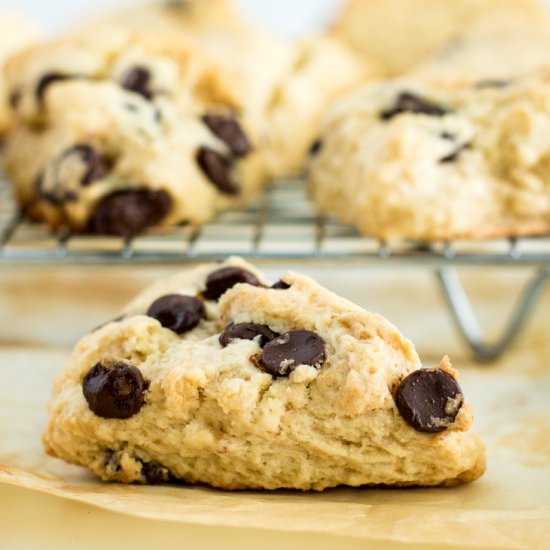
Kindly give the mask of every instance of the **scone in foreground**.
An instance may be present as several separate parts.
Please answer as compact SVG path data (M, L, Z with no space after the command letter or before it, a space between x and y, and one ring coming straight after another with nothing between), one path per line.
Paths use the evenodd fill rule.
M320 490L341 485L370 485L423 486L452 485L477 479L484 472L484 447L469 430L473 417L457 381L457 374L446 357L436 369L422 368L413 346L388 322L327 291L308 278L289 273L271 287L251 264L232 258L225 263L200 266L152 286L131 303L121 318L105 325L82 339L56 382L44 442L49 455L89 468L104 480L145 483L179 480L227 489L280 489Z

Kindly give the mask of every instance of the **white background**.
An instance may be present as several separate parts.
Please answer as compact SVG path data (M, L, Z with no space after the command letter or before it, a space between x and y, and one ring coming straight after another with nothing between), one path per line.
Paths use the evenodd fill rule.
M295 35L307 30L314 30L322 27L335 11L343 0L236 0L243 10L257 20L265 22L274 29L289 35ZM45 30L50 31L60 30L75 20L82 19L86 14L128 3L129 0L0 0L1 9L23 12L43 26Z

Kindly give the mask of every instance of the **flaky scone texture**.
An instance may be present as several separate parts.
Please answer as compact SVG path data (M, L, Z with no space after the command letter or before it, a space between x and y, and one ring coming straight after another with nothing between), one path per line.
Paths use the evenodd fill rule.
M48 454L89 468L104 480L146 483L152 465L168 477L228 489L280 489L320 490L340 485L451 485L476 479L484 472L484 449L478 438L469 432L473 416L465 401L453 422L438 433L419 433L400 416L393 394L403 378L422 367L412 344L382 317L369 313L326 290L308 278L291 273L284 275L284 288L268 288L258 271L241 260L231 259L221 265L203 265L149 288L128 307L123 320L108 324L81 340L55 385L44 443ZM260 340L234 340L223 348L218 337L229 322L264 324L277 333L299 330L312 331L324 340L326 357L323 365L299 365L287 376L274 376L259 366ZM94 365L123 361L138 369L148 383L144 404L136 415L124 420L99 418L91 411L83 394L83 379ZM207 319L181 337L145 314L153 300L168 294L203 295L207 278L216 271L229 267L244 269L259 279L257 285L239 284L228 290L218 303L206 302ZM458 376L446 358L439 368L454 380Z
M546 134L550 129L550 109L549 72L541 70L526 77L509 80L472 81L468 78L453 80L447 76L432 80L409 78L369 85L339 102L327 116L321 136L322 146L312 159L309 173L312 196L321 211L345 223L355 225L362 233L385 239L404 239L428 240L542 234L550 230L549 160L550 151Z

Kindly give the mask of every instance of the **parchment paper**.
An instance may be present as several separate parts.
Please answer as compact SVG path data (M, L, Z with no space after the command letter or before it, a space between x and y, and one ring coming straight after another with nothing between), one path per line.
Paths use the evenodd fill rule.
M162 487L124 486L99 482L83 470L46 457L41 448L40 437L46 421L46 407L53 377L69 356L66 349L12 344L0 346L0 482L28 488L140 517L196 524L305 531L353 536L366 539L425 544L459 544L467 546L513 548L547 548L550 540L550 369L545 366L546 340L541 339L541 350L531 347L537 339L531 336L528 348L519 348L500 365L484 369L461 362L462 384L476 412L476 428L488 445L488 471L484 478L473 484L452 489L412 489L402 490L338 489L319 494L306 494L290 492L224 492L201 487L172 486Z

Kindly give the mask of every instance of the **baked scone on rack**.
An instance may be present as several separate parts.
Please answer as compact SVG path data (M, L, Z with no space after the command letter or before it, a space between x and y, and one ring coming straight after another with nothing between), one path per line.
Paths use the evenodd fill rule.
M326 37L315 37L293 42L291 65L269 93L263 115L263 128L259 132L263 139L263 148L266 165L272 179L283 179L304 174L309 152L318 135L324 113L338 97L350 92L366 82L379 76L380 70L375 63L359 59L351 50L338 40Z
M509 80L454 81L447 78L434 82L418 79L403 79L372 84L342 100L328 114L315 155L311 159L309 174L311 196L322 212L344 223L356 226L361 233L383 239L444 240L466 238L470 239L543 234L550 232L550 142L545 138L550 130L550 72L545 69L526 77Z
M544 17L544 10L538 0L356 0L347 0L347 4L338 18L331 32L352 46L370 60L374 59L386 69L387 75L392 76L400 75L435 54L474 25L499 19L507 19L526 26Z
M201 45L232 77L243 103L243 115L258 137L258 149L266 164L271 179L279 180L303 174L309 149L315 139L323 112L335 98L381 73L375 63L358 57L337 39L321 36L293 41L276 35L269 30L249 21L227 0L194 0L189 2L150 1L101 18L101 24L119 26L141 30L153 28L157 31L190 33Z
M7 58L19 49L27 46L37 39L38 31L34 24L22 16L7 12L0 12L0 65L3 65ZM0 75L0 137L9 129L11 122L11 115L9 105L11 100L13 100L5 83L3 76Z
M53 228L64 227L76 232L88 232L129 237L153 226L204 223L222 210L244 205L256 194L266 179L262 161L255 151L254 137L238 116L241 106L230 79L216 62L207 57L191 38L120 31L67 37L56 43L39 46L11 58L6 69L7 80L16 100L12 103L18 126L8 139L5 163L21 205L31 218L47 221Z
M504 11L489 19L483 19L472 24L450 43L446 45L423 63L416 67L412 73L419 78L438 79L470 79L471 81L506 80L527 76L532 72L549 66L548 52L550 48L550 14L546 13L537 17L519 18L508 14Z
M471 433L472 413L447 357L435 368L423 368L412 344L382 317L366 311L324 289L309 278L289 272L272 286L254 267L235 257L220 264L202 265L155 284L135 299L126 309L122 317L99 328L81 340L55 383L44 444L49 455L87 468L106 481L149 484L176 480L228 489L277 489L322 490L340 485L449 486L475 480L485 472L485 450L479 438Z

